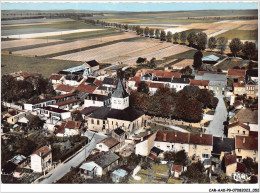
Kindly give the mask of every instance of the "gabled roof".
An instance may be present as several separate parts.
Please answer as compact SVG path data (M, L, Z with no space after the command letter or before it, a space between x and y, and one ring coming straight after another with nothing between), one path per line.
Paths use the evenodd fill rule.
M181 77L181 73L175 72L169 72L161 70L145 69L140 69L142 70L138 70L136 74L136 76L141 76L141 73L151 73L157 77L171 78L176 77L174 78L179 78Z
M235 121L235 117L239 120L237 121L243 122L241 123L246 123L248 122L250 124L258 124L258 110L251 109L249 108L244 108L246 109L241 109L236 115L230 119L230 121L231 123Z
M171 170L179 173L182 171L182 166L181 165L177 165L173 164Z
M155 153L157 156L162 152L164 151L154 146L150 151L151 153Z
M93 112L93 113L89 115L89 118L92 118L105 120L107 119L110 108L108 107L101 107L99 108L94 111Z
M128 107L128 108L121 110L115 109L111 109L108 113L107 117L110 118L116 119L119 120L131 121L131 122L137 119L143 115L144 115L144 112L139 110L133 109L135 108Z
M96 86L102 86L103 82L103 81L96 79L94 83Z
M189 79L187 78L172 78L171 82L174 83L185 84L189 84Z
M235 150L235 138L225 138L217 137L213 136L213 148L212 153L221 155L221 152L231 152Z
M214 61L214 62L219 60L220 58L217 56L213 55L209 55L204 57L203 56L202 61Z
M8 161L10 161L18 165L26 160L26 157L22 155L19 155L19 154L13 157L13 158Z
M223 160L225 166L226 166L236 163L236 154L231 154L227 153L229 154L225 154Z
M213 139L212 140L212 135L207 134L203 134L189 133L190 137L189 143L191 144L204 145L212 145Z
M64 75L58 74L52 74L49 78L49 79L54 80L60 80L63 76Z
M125 89L125 87L122 82L123 81L119 80L116 88L112 95L112 97L119 98L125 98L129 96L129 95Z
M171 82L172 80L172 78L160 77L155 77L154 76L153 81L164 82Z
M80 167L80 169L87 170L87 171L91 171L97 166L92 160L91 162L83 163Z
M89 107L85 107L82 111L81 109L81 113L85 115L86 116L90 114L99 108L101 107L91 106Z
M64 126L64 128L73 129L79 129L82 124L82 122L76 121L72 121L70 120L66 122Z
M55 89L55 90L68 92L72 92L74 88L75 87L67 85L62 84L58 85Z
M112 173L117 176L124 177L129 174L128 173L126 170L120 169L118 169L112 172Z
M107 152L102 152L100 153L96 156L89 160L90 161L92 161L104 169L105 168L113 163L119 159L119 156L114 153L113 153L109 151Z
M75 96L75 93L67 93L69 94L65 94L52 97L51 99L59 99L68 97L73 96Z
M49 153L50 151L51 153L51 149L47 146L44 146L40 148L39 149L32 153L33 154L31 155L36 154L40 156L43 157Z
M242 127L247 130L250 130L250 127L247 125L246 125L243 123L239 121L238 122L234 122L234 123L228 125L228 128L230 128L238 126Z
M92 60L90 61L86 61L87 64L92 67L98 66L99 64L96 60Z
M164 84L162 83L158 83L149 82L145 83L147 84L149 88L163 88L164 86Z
M67 80L71 80L74 81L79 82L83 79L82 76L73 74L69 74L65 76L66 81Z
M194 80L190 80L190 85L195 86L208 86L209 84L209 80L198 80L192 79Z
M26 104L36 104L43 103L48 101L55 100L51 98L47 98L45 99L38 100L36 101L29 102Z
M82 100L78 99L72 99L64 101L63 101L56 103L55 103L52 105L62 106L77 102L80 102Z
M102 143L106 145L109 149L114 147L115 146L119 144L119 141L116 139L112 137L108 137L99 142L100 143Z
M258 137L250 136L241 136L237 135L235 139L235 145L236 149L250 150L254 150L258 151Z
M89 77L84 81L89 84L94 84L94 83L96 79L95 77Z
M84 99L88 100L103 101L109 100L111 97L110 96L95 94L90 94Z
M233 87L245 87L245 83L234 82L233 85Z
M42 109L54 112L58 113L62 113L69 112L69 111L57 108L48 106L46 107L41 107L41 109Z
M87 93L93 93L96 89L97 87L93 85L86 85L83 83L81 84L77 87L77 91Z
M124 130L119 127L116 129L112 131L117 134L119 136L123 135L125 133Z
M114 78L105 77L103 81L103 86L105 84L112 85L116 85L117 84L117 80Z
M246 70L244 69L229 69L228 72L228 76L239 77L245 77L246 73Z

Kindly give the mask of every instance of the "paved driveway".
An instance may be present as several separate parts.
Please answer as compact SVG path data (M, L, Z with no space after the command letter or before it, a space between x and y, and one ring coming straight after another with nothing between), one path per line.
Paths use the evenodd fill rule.
M105 138L106 138L106 136L101 134L96 133L93 138L91 142L85 146L82 151L81 151L75 156L67 162L62 164L62 165L55 169L55 171L48 177L40 182L40 184L51 184L56 181L60 179L67 173L70 171L71 167L76 167L80 164L85 160L85 157L88 157L91 152L95 147L98 142ZM94 132L87 131L85 134L86 137L91 138L93 137Z
M206 134L211 134L218 137L224 137L224 127L223 122L226 121L227 115L228 114L227 111L222 95L218 95L215 97L217 97L219 101L216 108L214 116L214 118L210 123L208 128L206 132Z

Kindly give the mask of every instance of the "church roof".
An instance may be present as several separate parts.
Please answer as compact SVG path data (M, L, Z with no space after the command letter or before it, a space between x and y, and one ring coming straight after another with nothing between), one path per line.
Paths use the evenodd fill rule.
M119 80L116 88L112 95L112 97L119 98L125 98L129 96L129 95L126 91L124 86L121 80Z

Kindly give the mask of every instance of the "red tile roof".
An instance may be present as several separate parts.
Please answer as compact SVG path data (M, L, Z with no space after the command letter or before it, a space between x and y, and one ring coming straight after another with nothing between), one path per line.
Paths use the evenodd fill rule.
M155 155L150 153L148 156L150 159L154 160L158 157Z
M56 133L64 134L65 132L65 127L64 129L65 123L60 124L62 125L58 125L54 126L56 127L55 133L58 134Z
M149 82L148 85L148 87L153 88L163 88L164 86L164 84L162 83L155 83Z
M51 150L48 146L44 146L40 148L31 154L36 154L42 157L49 153Z
M182 166L180 165L173 165L172 167L172 171L174 171L180 173L182 169Z
M195 86L208 86L209 84L209 80L196 80L192 79L191 81L190 79L190 85Z
M236 154L230 155L232 154L225 154L223 160L224 158L223 162L224 160L224 165L226 166L236 163Z
M174 143L184 143L188 144L205 145L212 145L212 141L213 141L212 135L204 134L196 134L179 132L167 131L158 131L157 135L156 136L155 141L167 142Z
M82 83L83 84L81 84L77 87L77 91L82 92L89 93L93 93L96 89L98 87L90 85L86 85Z
M39 76L41 74L37 73L31 73L23 72L18 73L20 74L20 77L21 75L24 79L35 76Z
M74 88L75 87L67 85L61 84L57 86L55 90L68 92L72 92Z
M63 76L64 75L56 74L52 74L49 78L49 79L54 80L60 80Z
M80 99L72 99L64 101L63 101L56 103L55 103L52 105L62 106L76 102L78 102L82 100Z
M139 81L140 83L140 76L135 76L131 78L130 77L129 81L134 81L138 82Z
M234 82L233 85L233 87L245 87L245 84L244 83Z
M82 124L82 122L76 121L72 121L70 120L66 122L64 126L64 128L73 129L79 129Z
M239 77L244 77L246 74L246 70L244 69L229 69L228 72L228 76Z
M94 83L96 86L102 86L103 81L99 80L96 79Z
M250 127L249 126L244 124L244 123L237 121L239 122L235 122L233 123L228 125L228 128L230 128L238 126L242 127L248 130L250 130Z
M235 139L235 148L238 149L250 150L254 150L258 151L258 137L250 136L239 136L237 135Z

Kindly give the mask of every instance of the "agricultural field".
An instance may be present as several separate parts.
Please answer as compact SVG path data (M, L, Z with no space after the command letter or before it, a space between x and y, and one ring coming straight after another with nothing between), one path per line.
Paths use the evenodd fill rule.
M231 30L216 36L217 37L224 37L229 39L233 39L234 37L239 38L242 40L257 40L258 38L258 31L256 30Z
M195 60L192 59L186 59L179 61L179 62L172 65L171 68L174 69L182 69L186 67L187 66L192 66L193 65L193 61Z
M70 42L63 42L63 41L59 44L54 45L46 46L30 49L26 49L13 52L13 54L17 55L28 56L44 56L66 52L74 50L86 48L92 46L106 43L116 41L123 40L137 37L133 34L129 33L121 33L123 34L99 38L95 38L87 40L83 40ZM35 39L36 43L39 39ZM9 40L5 43L8 44ZM77 54L77 53L78 52L74 53ZM86 60L81 60L84 61Z
M5 20L1 21L2 27L13 26L11 27L18 26L23 26L28 25L26 26L30 25L47 24L58 22L71 21L73 20L69 18L62 18L50 19L46 19L40 18L38 19L27 19L11 20Z
M72 61L56 60L52 60L43 58L27 57L8 55L3 55L2 53L1 58L1 68L2 74L5 74L20 71L30 72L31 73L36 72L41 73L44 77L48 77L53 73L57 72L63 69L75 66L80 65L83 63L81 62Z

